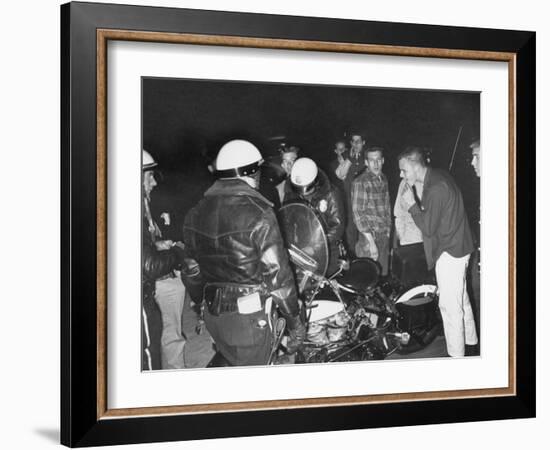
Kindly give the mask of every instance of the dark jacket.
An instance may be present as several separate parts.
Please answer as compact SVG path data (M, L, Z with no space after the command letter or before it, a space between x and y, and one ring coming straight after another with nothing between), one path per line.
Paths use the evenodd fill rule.
M152 299L154 300L155 282L157 279L169 274L177 268L179 261L176 252L173 250L158 251L155 246L153 239L148 229L148 224L145 218L142 225L142 280L144 301Z
M155 281L159 278L167 275L177 267L178 263L178 258L174 250L158 251L155 246L154 241L148 228L148 224L145 218L142 225L142 305L143 309L142 334L142 369L147 370L161 369L160 351L162 328L162 320L160 310L155 300Z
M279 160L274 158L269 158L261 167L261 174L259 192L268 200L273 204L276 211L280 208L282 204L277 187L280 183L286 179L286 173L282 167Z
M218 180L205 194L203 199L186 215L184 226L184 240L191 257L197 260L205 283L230 283L263 285L270 294L282 313L288 317L296 317L299 311L294 279L277 220L271 203L242 180Z
M333 160L330 169L330 174L334 184L343 194L346 221L345 236L345 240L347 245L347 249L350 254L353 254L359 234L353 220L353 214L351 202L351 189L353 181L365 168L364 155L364 148L357 157L352 157L350 150L345 151L342 155L344 159L348 159L351 163L351 165L344 180L337 177L336 170L339 165L338 159Z
M350 196L351 186L353 181L365 168L365 164L364 149L355 157L351 157L351 150L347 150L342 153L342 157L350 161L351 165L344 180L339 179L335 172L339 165L338 159L333 160L330 167L331 173L331 179L335 180L335 185L342 188L348 197ZM339 183L336 182L337 179Z
M473 240L463 202L462 194L450 174L443 170L428 167L424 181L424 187L421 201L422 209L416 204L409 209L415 223L422 232L425 253L427 260L428 269L432 269L441 255L445 251L455 258L459 258L470 254L474 249Z
M335 270L335 265L339 256L338 241L342 240L345 228L345 216L343 203L339 191L333 187L325 173L320 170L316 181L317 185L313 193L307 196L299 194L294 190L285 202L286 203L297 200L301 200L306 202L314 208L320 216L325 225L330 251L330 262L328 270L329 274Z

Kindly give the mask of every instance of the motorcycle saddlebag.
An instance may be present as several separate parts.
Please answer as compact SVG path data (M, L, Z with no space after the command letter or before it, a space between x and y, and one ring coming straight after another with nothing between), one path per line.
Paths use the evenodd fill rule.
M396 307L400 315L399 322L399 327L403 330L413 333L416 331L431 329L439 320L438 311L438 303L431 297L425 297L424 301L404 303L397 304Z
M413 302L398 304L396 306L400 316L398 320L399 328L410 334L410 340L406 345L402 345L398 352L401 354L409 354L421 350L431 343L442 331L441 319L437 305L437 300L424 298L425 302L418 303Z

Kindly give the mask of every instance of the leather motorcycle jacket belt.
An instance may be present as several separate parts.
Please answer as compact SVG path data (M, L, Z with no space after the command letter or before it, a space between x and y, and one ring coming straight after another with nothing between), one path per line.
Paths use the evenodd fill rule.
M225 313L237 312L241 314L250 314L266 308L266 301L268 298L268 293L264 285L248 285L233 283L206 283L204 290L204 301L211 315L218 316Z

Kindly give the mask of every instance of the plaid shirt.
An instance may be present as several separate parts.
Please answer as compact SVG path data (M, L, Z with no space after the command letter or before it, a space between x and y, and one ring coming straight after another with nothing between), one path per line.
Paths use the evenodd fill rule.
M362 233L366 233L379 234L389 235L391 228L391 213L388 183L386 176L381 173L379 177L375 175L367 169L364 173L360 175L353 181L352 186L351 194L353 217L358 230Z

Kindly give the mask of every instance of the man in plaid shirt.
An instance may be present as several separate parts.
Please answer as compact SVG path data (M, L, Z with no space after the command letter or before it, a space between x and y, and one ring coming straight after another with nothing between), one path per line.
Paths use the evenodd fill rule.
M384 162L383 151L382 147L371 147L366 150L365 155L366 170L352 182L352 208L354 222L359 232L359 238L355 249L357 257L369 257L379 262L382 268L382 276L387 275L389 259L389 239L391 227L391 211L387 177L381 172Z

